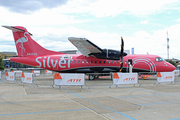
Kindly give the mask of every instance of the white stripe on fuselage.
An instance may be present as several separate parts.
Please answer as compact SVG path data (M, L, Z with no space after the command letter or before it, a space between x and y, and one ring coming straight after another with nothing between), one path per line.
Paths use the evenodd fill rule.
M135 57L137 58L133 58L133 66L137 63L142 62L148 65L150 69L150 72L156 72L156 65L155 64L151 59L143 57Z

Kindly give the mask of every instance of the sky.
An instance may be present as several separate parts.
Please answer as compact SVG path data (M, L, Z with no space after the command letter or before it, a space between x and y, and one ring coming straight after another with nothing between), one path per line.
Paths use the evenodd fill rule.
M124 50L130 50L134 48L134 54L149 54L158 55L167 60L167 36L169 39L169 58L180 59L180 0L15 0L0 0L0 52L8 51L11 52L16 52L16 50L13 36L11 31L5 28L1 27L2 25L15 26L24 26L29 32L33 34L32 38L42 46L48 49L56 51L75 50L76 48L69 42L68 37L80 37L88 39L99 47L103 49L105 48L110 49L120 50L121 38L122 36L124 40Z

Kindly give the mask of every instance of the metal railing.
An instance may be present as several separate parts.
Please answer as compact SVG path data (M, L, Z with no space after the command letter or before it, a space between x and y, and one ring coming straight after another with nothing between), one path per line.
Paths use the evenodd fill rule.
M88 87L97 86L109 86L113 84L112 80L112 73L87 73L85 78L86 84L84 85ZM45 72L45 70L41 70L40 75L34 76L34 84L38 85L39 86L53 86L54 82L54 72L50 75L46 75ZM140 72L138 76L138 84L153 84L157 82L157 73L155 72ZM6 78L6 74L7 70L3 70L5 71L1 71L1 76L0 83L5 82L7 82L5 78ZM15 84L16 83L21 83L21 76L16 76ZM175 83L178 83L180 77L179 76L175 76ZM25 72L33 72L30 70L25 70L27 71L22 71ZM93 76L94 78L95 79L91 79L91 78L89 78Z

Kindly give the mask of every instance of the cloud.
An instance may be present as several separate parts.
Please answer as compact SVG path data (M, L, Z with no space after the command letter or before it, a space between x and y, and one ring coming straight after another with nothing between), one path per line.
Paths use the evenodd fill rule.
M16 48L14 46L10 45L1 45L0 50L0 52L6 51L10 52L14 51L12 52L16 52Z
M88 39L95 44L101 48L114 49L119 50L120 48L120 38L121 36L117 33L99 32L95 32L83 29L80 29L75 27L71 27L67 26L68 27L59 28L43 27L45 28L36 27L32 27L30 31L28 27L27 30L31 32L35 34L31 37L45 48L57 51L66 50L68 50L77 49L69 42L67 37L83 37ZM180 52L179 53L180 38L178 31L180 28L180 24L176 24L164 29L154 31L153 33L150 33L146 31L138 31L132 36L125 36L123 37L126 51L127 50L131 50L133 46L135 50L135 54L145 54L147 53L152 54L159 55L164 58L167 58L167 30L168 30L170 41L170 58L179 58ZM1 40L2 45L0 47L0 51L16 51L15 45L13 45L13 39L11 31L7 30L3 28L3 30L0 29L0 32L6 33L0 36L2 41ZM3 43L6 42L7 44Z
M118 24L117 26L122 29L124 28L128 28L132 25L126 24Z
M140 38L144 38L149 39L150 38L150 34L145 31L139 31L135 33L135 37L136 36Z
M43 27L45 28L38 27L34 27L29 29L29 27L26 27L28 31L32 33L33 34L32 38L45 48L57 51L64 50L68 50L77 49L69 42L68 37L81 37L89 39L91 41L98 46L102 48L115 49L119 50L120 48L120 36L116 33L99 32L95 32L87 30L81 29L74 27L67 27L69 26L61 28ZM1 31L5 31L6 34L2 34L0 39L1 43L7 42L8 44L14 42L12 34L13 33L9 30L1 27L0 30ZM10 51L16 51L15 49L15 45L10 45L12 46L0 47L0 51L4 51L4 49ZM7 41L4 39L8 39L8 41ZM5 37L10 36L7 38Z
M60 13L57 12L56 9L46 9L44 8L34 13L30 14L22 14L9 12L7 9L0 7L0 16L4 16L5 17L1 17L0 21L1 23L5 23L7 25L19 25L28 27L35 26L48 26L48 25L52 27L60 27L57 25L63 26L61 25L70 24L68 25L73 24L84 23L94 21L90 19L84 19L80 18L78 19L73 16L75 15L67 15ZM12 19L13 18L15 19Z
M143 15L147 15L152 14L156 12L160 12L161 9L171 9L172 6L169 7L170 4L178 2L178 0L170 0L172 1L166 0L161 1L153 0L134 0L136 1L128 0L113 0L109 1L105 0L97 0L99 1L92 0L94 1L88 0L69 0L66 5L62 5L59 9L62 13L87 13L95 16L96 17L101 17L116 16L120 14L133 14L138 16Z
M16 0L18 1L10 0L1 0L0 5L0 6L8 8L9 10L13 12L26 14L27 13L31 13L31 14L41 9L45 8L49 9L56 8L57 12L60 13L66 14L67 13L75 13L79 14L80 13L84 13L84 15L88 14L97 17L103 17L116 16L120 14L133 14L138 16L143 15L147 15L152 14L156 12L160 12L163 9L171 9L174 7L169 4L178 2L178 0L170 0L172 1L166 0L161 1L153 0L145 0L147 1L141 0L134 0L136 1L128 0L110 0L112 1L104 0Z
M103 49L103 48L114 49L120 49L120 37L118 34L114 33L101 32L97 33L92 31L81 29L80 29L73 27L64 27L66 28L62 28L52 29L52 30L48 28L43 29L43 31L49 31L49 33L42 37L35 37L34 39L43 46L49 48L53 48L54 50L58 50L58 51L62 50L77 49L69 42L68 37L79 37L86 38L93 42L95 44ZM58 32L53 32L53 30L56 31Z
M151 34L145 31L139 31L135 33L135 36L126 36L124 37L125 45L125 49L131 49L133 46L135 50L135 54L146 54L147 51L150 54L160 55L162 57L166 59L167 57L167 30L168 32L168 36L170 40L169 43L170 47L169 52L170 58L178 58L179 60L180 51L179 53L180 37L178 31L180 28L180 24L176 24L166 28L165 29L157 30L152 33Z
M1 6L8 8L10 11L18 13L31 13L36 11L37 10L44 8L51 8L56 7L61 5L66 4L67 0L15 0L17 1L11 0L1 0L0 5Z
M148 22L148 20L144 20L146 21L141 21L140 24L147 24Z
M18 25L26 27L33 35L32 37L45 48L57 51L63 50L76 49L67 39L69 37L84 37L88 39L101 48L115 49L118 50L120 49L120 34L123 35L124 40L125 44L125 48L130 50L134 46L136 54L146 54L146 53L159 55L166 58L166 54L167 48L166 43L167 31L168 29L170 41L170 58L174 57L178 59L180 54L178 51L178 47L180 39L178 31L180 29L180 25L173 23L175 25L167 25L163 24L163 21L152 23L152 17L147 16L151 14L156 16L158 12L165 11L171 7L176 4L176 0L168 1L170 0L165 0L160 2L154 0L148 1L140 0L134 1L126 0L128 1L116 0L107 1L103 0L69 0L62 3L52 1L52 4L46 5L44 1L38 0L32 0L32 8L25 9L25 8L19 6L26 6L29 1L28 0L21 4L23 5L17 5L11 1L7 1L7 3L0 3L1 6L7 6L5 7L0 7L0 17L1 15L0 23L3 25ZM17 51L14 44L12 32L4 28L0 27L0 51ZM156 25L151 28L147 25L139 25L139 23L144 24L148 24L151 19L151 23ZM23 14L22 15L23 11L17 12L23 8L26 13L30 10L31 14ZM141 15L145 16L141 20ZM96 26L105 26L104 28ZM54 5L55 3L60 5ZM171 3L175 3L172 6ZM162 20L164 19L162 16Z

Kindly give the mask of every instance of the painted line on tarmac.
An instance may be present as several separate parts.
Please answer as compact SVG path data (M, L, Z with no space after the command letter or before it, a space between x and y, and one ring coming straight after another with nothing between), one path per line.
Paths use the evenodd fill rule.
M12 92L13 91L14 92L25 91L23 90L0 90L0 92Z
M114 108L126 107L139 106L145 106L154 105L163 104L176 103L180 103L180 101L171 101L169 102L165 102L153 103L139 104L130 105L120 106L111 107ZM99 109L97 108L91 108L94 109Z
M41 96L54 95L62 95L58 93L56 94L35 94L21 95L0 95L0 97L20 97L20 96L24 97L37 96Z
M171 101L169 102L165 102L153 103L140 104L137 104L141 106L154 105L163 104L176 103L180 103L180 101Z
M160 92L149 90L141 89L144 91L152 92L155 93L165 95L173 96L180 97L180 95L176 95L167 93Z
M116 111L113 109L112 108L124 107L137 106L141 106L154 105L161 104L176 103L180 103L180 101L163 102L155 103L139 104L134 105L122 106L118 106L110 108L102 105L93 101L90 100L82 97L78 95L77 95L74 93L72 93L72 94L85 100L89 101L102 107L110 110L117 113L122 115L128 118L135 120L135 119L120 112ZM4 114L0 114L0 116L6 116L15 115L19 115L34 114L49 113L64 112L80 111L88 110L90 109L73 109L71 110L67 110L51 111L35 112L20 113ZM60 100L60 102L71 101L73 100ZM99 109L103 109L101 108L91 108L92 110ZM58 100L56 101L46 101L49 102L59 102ZM20 102L23 103L35 103L33 102ZM180 120L180 118L176 118L178 119L170 119L173 120ZM41 102L43 101L38 101ZM10 102L9 104L11 104Z
M145 91L142 89L137 88L139 89L135 90L130 90L116 91L110 91L96 92L92 92L88 93L90 92L78 93L79 94L87 94L85 95L89 94L100 93L109 93L122 92L128 92L132 91L130 92L134 91L132 92L137 91ZM28 96L33 96L46 95L62 95L60 93L56 93L54 94L35 94L21 95L0 95L0 97L12 97L23 96L30 97ZM30 90L33 91L38 91L36 90ZM12 91L14 90L10 90L10 92ZM65 94L69 94L71 93L67 93ZM22 91L24 91L23 89ZM8 92L7 90L6 92ZM18 91L18 90L17 89L17 91ZM20 91L21 91L21 90L20 89ZM1 92L1 91L0 90L0 92ZM3 92L3 91L2 90L2 92Z
M0 103L0 105L3 104L18 104L31 103L38 103L51 102L64 102L73 101L71 100L54 100L52 101L36 101L22 102L12 102L4 103Z
M168 94L165 94L161 93L163 94L150 95L138 95L130 96L126 96L114 97L112 98L127 98L140 97L148 97L155 96L166 95Z
M65 102L74 101L72 100L54 100L52 101L39 101L25 102L18 102L4 103L0 103L0 105L3 104L18 104L31 103L37 103L50 102ZM139 104L133 105L121 106L111 107L114 108L124 107L135 106L144 106L151 105L162 104L175 103L180 103L180 101L168 101L170 102L165 102L153 103ZM91 108L94 109L101 109L99 108ZM90 101L89 98L88 101ZM95 103L94 100L93 103Z
M32 114L36 114L47 113L51 113L64 112L68 112L77 111L90 110L88 109L74 109L72 110L64 110L54 111L50 111L36 112L31 112L23 113L19 113L5 114L0 114L0 116L6 116L15 115L19 115Z
M79 95L68 90L64 89L65 90L70 93L78 97L88 101L95 104L107 109L122 115L130 119L135 120L136 120L136 119L129 116L120 112L108 107L102 105L98 103L83 97Z

